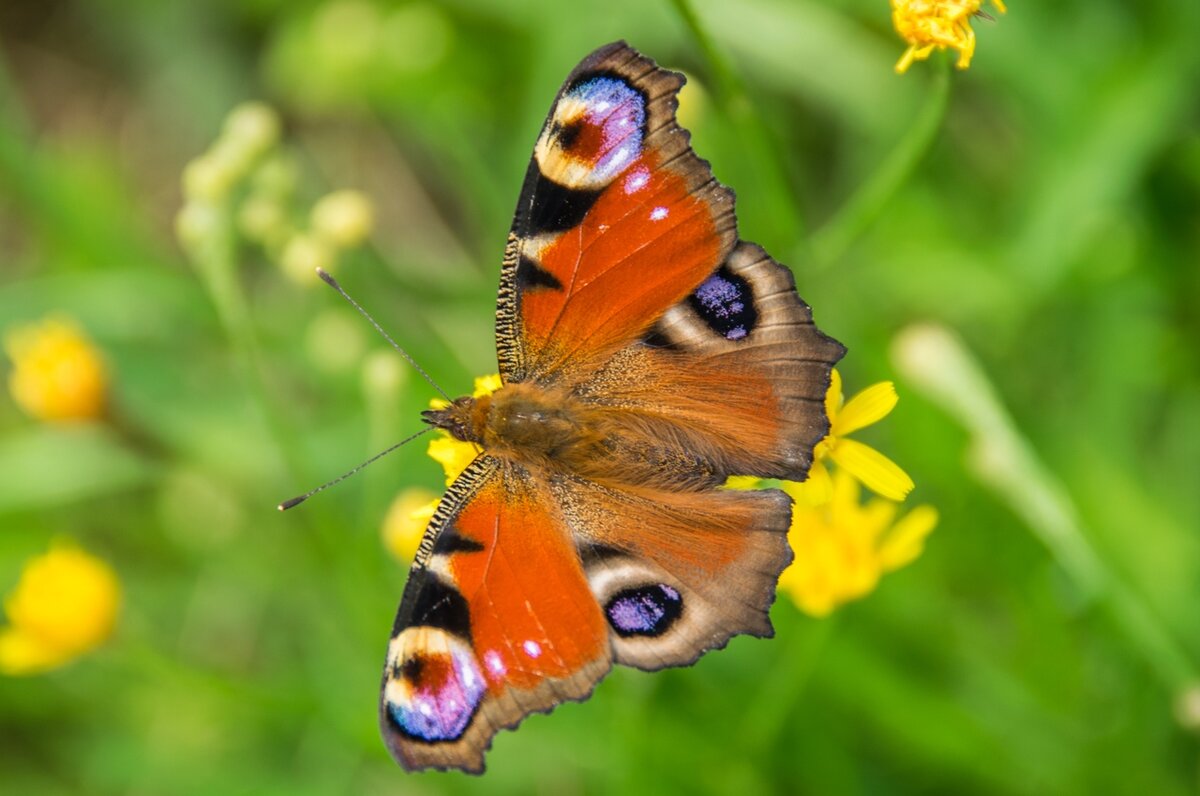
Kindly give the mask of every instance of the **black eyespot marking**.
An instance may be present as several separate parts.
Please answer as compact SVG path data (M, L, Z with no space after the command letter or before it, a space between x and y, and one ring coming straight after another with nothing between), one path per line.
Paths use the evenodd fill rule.
M399 667L394 676L407 680L409 683L416 684L420 682L422 672L424 669L424 662L422 658L418 656L408 657Z
M754 306L753 293L748 282L735 274L725 266L721 266L718 270L701 284L688 298L689 304L714 331L728 339L736 341L746 338L757 324L757 312Z
M668 630L682 614L682 597L677 590L667 584L653 584L619 591L606 605L605 610L609 623L620 637L640 636L659 636Z
M558 291L562 291L563 287L559 279L528 257L522 256L518 261L516 280L519 287L526 290L531 290L539 288L546 288Z
M459 637L470 640L471 630L468 604L460 592L437 577L433 576L427 578L417 597L412 614L412 626L429 626L442 629Z
M577 226L588 213L601 194L602 190L576 189L556 183L542 175L535 158L530 164L521 195L533 197L529 205L519 208L514 224L514 231L524 237L543 233L563 231Z
M556 139L560 147L564 150L569 150L584 128L585 124L584 119L580 119L565 125L556 122L553 124L550 132L552 137Z
M641 340L642 344L650 348L672 350L679 350L681 347L671 340L664 334L655 327L644 334Z
M590 544L583 544L578 549L580 557L585 564L591 564L618 558L626 557L627 554L613 547L607 545L596 543Z
M432 550L433 554L473 553L482 551L486 548L482 544L458 533L454 526L448 524L437 538Z

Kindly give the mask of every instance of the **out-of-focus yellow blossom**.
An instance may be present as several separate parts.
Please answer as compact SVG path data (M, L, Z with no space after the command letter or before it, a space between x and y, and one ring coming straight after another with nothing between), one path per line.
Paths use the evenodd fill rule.
M457 440L444 430L439 429L440 436L430 441L427 451L429 456L442 465L446 476L446 484L450 485L475 458L479 453L479 448L473 443ZM503 383L498 373L475 378L472 396L478 398L492 394L502 386ZM432 409L444 409L450 404L442 399L434 399L429 402Z
M40 321L13 328L4 335L4 346L13 364L9 377L9 387L14 400L21 409L33 417L45 421L74 421L100 418L105 413L108 383L107 372L99 352L74 321L61 316L51 316Z
M910 45L895 66L896 73L905 73L915 60L925 60L936 49L953 49L958 51L957 69L968 69L975 49L976 37L971 25L971 17L981 14L982 0L892 0L893 23L897 33ZM998 13L1006 13L1006 8L1002 0L991 0Z
M382 537L386 549L399 560L406 562L412 562L429 522L438 504L438 499L433 493L426 489L415 487L403 491L392 502L386 514L382 529Z
M844 401L840 373L834 369L824 405L831 424L829 434L815 447L813 463L806 481L802 483L784 482L783 488L801 504L819 505L829 499L831 484L825 459L833 461L882 497L900 501L913 489L913 481L901 468L880 452L846 436L886 417L896 405L898 398L892 382L880 382L866 388L848 401Z
M363 244L374 226L374 212L372 202L360 191L343 189L328 194L317 201L311 212L312 232L339 250L351 248Z
M4 608L9 624L0 631L0 671L8 675L32 675L61 666L102 644L112 634L120 604L120 588L115 574L107 563L66 542L53 544L49 551L28 561L23 568L18 584L5 600Z
M267 104L257 101L248 101L240 104L231 110L224 121L221 140L243 152L246 159L252 161L264 154L280 140L281 123L277 112Z
M824 616L843 603L865 596L873 590L883 574L903 567L920 555L925 537L935 528L938 516L936 510L926 505L917 506L897 521L898 503L877 498L861 503L858 480L840 468L834 471L830 501L820 506L795 505L788 539L795 556L793 563L780 575L779 590L790 597L800 609L813 616Z

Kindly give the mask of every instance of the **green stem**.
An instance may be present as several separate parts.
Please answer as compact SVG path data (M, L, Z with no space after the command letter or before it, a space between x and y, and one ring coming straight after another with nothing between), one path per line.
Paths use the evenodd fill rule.
M947 110L951 84L949 60L939 59L928 97L908 130L872 175L812 237L811 244L815 267L827 267L839 261L850 247L882 213L888 203L910 178L936 139Z

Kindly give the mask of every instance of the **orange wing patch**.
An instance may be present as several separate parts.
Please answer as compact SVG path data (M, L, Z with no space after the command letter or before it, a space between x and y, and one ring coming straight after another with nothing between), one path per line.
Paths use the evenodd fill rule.
M457 533L484 546L480 554L455 556L449 563L455 584L468 599L474 648L493 694L510 687L532 689L548 678L566 678L607 653L604 621L588 593L581 566L564 524L546 495L539 495L529 480L510 472L505 479L493 479L461 512L455 522Z
M720 262L723 242L709 201L692 193L684 179L669 169L652 170L653 156L637 160L626 174L603 193L579 226L564 232L538 252L541 267L563 285L562 291L545 290L529 292L522 301L522 325L529 357L538 363L531 376L558 371L575 355L586 352L585 361L596 363L641 334L660 313L689 294Z

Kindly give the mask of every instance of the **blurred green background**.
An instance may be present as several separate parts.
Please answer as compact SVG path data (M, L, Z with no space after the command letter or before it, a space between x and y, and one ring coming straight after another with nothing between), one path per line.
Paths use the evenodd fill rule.
M1198 788L1196 663L1200 657L1200 10L1194 0L1019 2L994 22L976 21L980 44L971 70L950 74L939 56L899 77L891 69L905 46L893 33L885 0L702 0L688 16L673 2L373 2L4 0L0 23L0 330L58 311L78 320L110 364L113 419L74 426L40 424L0 397L0 592L13 588L24 562L64 535L111 563L124 589L124 609L111 642L67 667L39 677L0 678L0 789L7 793L987 793L1192 793ZM396 381L381 340L330 291L288 277L271 248L222 238L238 267L224 279L186 257L174 234L183 167L212 144L232 107L255 98L277 108L297 184L286 205L299 225L316 198L338 187L362 190L375 206L371 241L340 256L338 277L452 394L494 368L492 317L500 254L533 141L559 82L586 52L617 37L692 78L684 122L719 179L737 191L741 232L790 265L821 326L851 349L841 367L849 391L895 378L902 402L886 422L861 434L914 476L914 501L938 506L942 519L921 558L827 620L810 619L781 599L772 642L741 638L687 670L612 673L586 704L568 704L497 737L485 777L403 773L387 756L375 726L379 670L406 571L379 540L385 509L403 487L441 488L441 472L416 443L285 516L274 504L335 475L413 430L433 391L407 371ZM957 366L934 359L924 380L906 370L896 335L917 321L951 328L1009 414L994 423L977 389L940 397L927 383ZM989 432L1020 451L999 463L975 455Z

